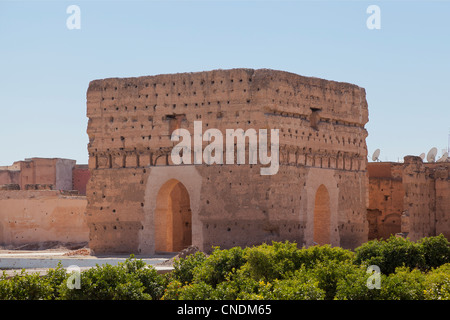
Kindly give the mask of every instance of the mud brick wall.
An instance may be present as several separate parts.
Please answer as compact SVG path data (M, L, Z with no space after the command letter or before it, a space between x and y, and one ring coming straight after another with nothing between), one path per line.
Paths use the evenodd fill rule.
M60 191L42 190L16 190L8 191L4 190L0 192L0 245L10 248L15 248L24 245L39 245L46 242L75 243L86 244L89 239L89 231L86 221L86 206L87 202L86 197L76 196L68 196L62 195Z
M369 187L369 204L367 216L369 223L369 239L380 238L386 238L396 233L400 232L414 241L424 237L436 236L442 233L446 238L450 240L450 162L423 163L420 157L412 156L406 156L403 163L368 163Z
M263 69L233 69L128 78L114 78L91 81L87 94L87 106L89 145L89 167L92 176L87 188L87 215L90 232L90 248L96 252L121 252L152 253L156 251L176 251L180 249L179 239L187 239L180 246L195 245L207 251L213 246L229 247L237 245L245 246L273 240L290 240L302 245L311 245L320 241L351 248L367 240L367 225L366 214L368 183L366 172L367 154L365 125L368 120L368 109L364 89L352 84L305 77L286 72ZM193 134L193 121L202 121L204 133L209 128L217 128L225 135L226 129L279 129L280 153L280 167L277 174L265 177L260 174L261 164L247 164L173 165L169 154L176 143L169 139L174 128L184 128ZM186 209L186 196L190 205Z
M408 223L404 226L410 238L414 240L424 237L437 235L443 233L446 237L450 239L450 227L449 222L450 212L449 207L450 181L449 177L450 163L424 163L420 157L408 156L404 158L405 164L403 175L403 183L405 192L404 203L404 208Z
M402 179L403 173L403 163L381 162L368 163L369 185L369 203L367 215L369 223L369 232L368 236L369 240L376 239L386 239L393 235L401 232L401 218L404 208L404 191Z

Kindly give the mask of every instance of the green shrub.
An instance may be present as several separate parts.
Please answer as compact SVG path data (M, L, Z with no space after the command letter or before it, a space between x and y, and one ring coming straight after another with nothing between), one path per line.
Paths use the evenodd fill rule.
M319 288L319 282L313 279L305 280L301 278L293 278L282 280L275 280L273 284L270 292L264 296L264 299L281 300L321 300L325 299L326 295L325 291Z
M318 245L306 248L300 250L302 264L307 268L314 268L315 264L319 262L333 261L340 262L351 262L355 259L355 255L352 251L344 249L340 247L332 247L329 245Z
M328 261L348 262L353 261L354 257L353 252L337 247L332 247L328 245L298 249L296 243L291 243L287 242L272 242L272 245L264 244L246 249L245 255L247 262L245 267L249 270L251 276L256 280L262 279L266 281L271 281L275 279L281 279L287 277L294 271L300 269L303 265L307 268L314 268L317 263Z
M49 297L52 300L59 299L60 295L59 289L60 289L61 284L66 283L66 281L68 277L68 275L65 268L63 268L61 262L58 262L57 267L53 269L49 269L46 275L42 277L43 279L47 281L51 289L51 293Z
M158 299L162 296L164 289L164 278L158 274L154 268L145 264L142 260L136 260L132 257L123 263L120 263L116 266L106 264L101 266L97 266L81 272L80 277L81 289L69 289L65 283L61 285L61 299L88 300L133 300Z
M417 242L420 251L423 256L424 262L423 269L428 270L435 268L447 263L450 263L450 243L441 233L439 236L422 238Z
M351 273L339 280L336 289L336 294L335 299L342 300L424 300L425 281L426 277L424 273L417 269L411 270L406 267L398 267L395 272L388 275L380 274L380 289L374 288L371 289L366 285L370 275L367 271L365 266L360 266Z
M234 300L238 299L253 300L259 299L270 300L311 300L332 299L355 300L381 299L388 300L450 300L450 270L449 255L449 242L441 235L437 237L425 238L415 243L407 239L392 237L385 241L372 240L355 249L356 253L338 247L320 246L299 249L295 243L285 242L274 242L244 249L237 247L225 250L216 247L208 258L201 251L174 262L174 270L171 274L159 275L155 269L132 256L123 263L113 266L109 265L97 266L80 273L81 289L68 289L67 282L69 276L59 263L56 269L50 269L46 275L28 274L23 270L12 277L7 277L5 272L0 278L0 299L102 299L131 299L198 300L221 299ZM367 271L367 265L378 265L381 270L381 289L368 289L367 284L370 275Z
M235 300L239 299L246 300L255 300L262 299L261 292L265 289L265 285L263 281L257 281L252 278L249 273L247 269L242 267L235 272L231 273L227 276L226 280L217 285L215 294L217 299L228 300Z
M426 275L425 284L424 295L424 299L429 300L450 300L450 262L432 270Z
M180 290L183 286L181 282L177 280L174 280L170 282L164 290L164 293L161 299L164 300L178 300L179 292Z
M196 282L189 284L183 286L179 281L172 281L168 286L163 297L164 300L266 300L316 300L325 298L325 292L318 287L318 282L300 277L295 277L291 279L280 280L276 280L272 283L261 280L259 281L254 280L244 269L240 269L234 273L230 274L226 280L218 284L216 288L204 282Z
M389 274L394 273L396 268L404 266L412 269L424 266L424 259L419 245L407 239L399 237L391 236L388 240L384 241L374 240L368 242L355 249L356 254L355 261L356 264L377 265L383 274Z
M189 255L185 258L176 259L173 265L174 269L171 273L171 278L178 281L183 284L192 282L194 277L194 269L202 264L206 259L206 255L202 252L197 252L194 254Z
M125 262L125 266L128 273L132 274L134 278L141 282L144 288L143 293L150 296L151 300L157 300L161 298L163 294L166 284L165 278L157 273L157 270L153 267L145 264L142 260L132 259L127 259Z
M204 282L214 287L214 288L220 283L225 280L228 274L236 271L245 263L244 250L239 247L235 247L228 249L220 250L220 247L215 247L211 255L202 263L195 267L193 273L194 273L193 282Z
M418 269L411 270L407 267L400 267L396 268L395 272L384 278L381 284L380 294L380 298L384 300L424 300L425 279L425 275Z
M337 291L337 285L339 280L344 278L350 274L354 273L358 267L349 261L345 262L342 262L334 260L330 260L328 261L321 261L316 263L312 269L305 269L303 277L307 279L313 279L317 281L318 287L325 292L325 299L330 300L334 299Z
M246 249L245 256L246 260L247 260L245 268L247 268L251 277L256 280L261 280L270 281L281 278L286 272L293 271L301 267L302 260L300 258L300 253L295 243L283 242L285 243L277 242L272 242L272 245L264 244Z
M216 299L215 294L215 289L210 285L203 282L194 283L188 284L184 286L179 281L175 280L170 282L166 289L164 294L162 298L164 300L207 300Z
M5 272L0 279L0 299L5 300L48 300L53 298L53 289L47 279L40 276L39 273L27 273L22 268L21 272L16 274L8 279L8 278Z
M346 274L340 279L338 279L336 286L336 293L334 299L339 300L376 300L381 299L381 294L380 289L374 288L373 286L371 290L368 286L369 277L373 275L373 273L367 273L367 266L359 266L354 268L352 272ZM380 284L382 285L385 281L386 276L380 273Z

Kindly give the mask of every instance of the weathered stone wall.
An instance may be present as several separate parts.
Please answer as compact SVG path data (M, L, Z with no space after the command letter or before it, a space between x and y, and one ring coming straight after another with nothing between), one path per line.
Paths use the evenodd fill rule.
M73 190L79 190L81 194L86 194L86 186L89 179L90 173L87 165L76 165L76 160L56 158L30 158L23 161L17 161L11 166L6 166L0 167L0 186L5 185L19 185L20 190L62 190L66 191Z
M20 171L18 170L1 170L0 168L0 185L19 184L20 182Z
M450 167L450 163L431 163L423 164L421 157L406 156L403 177L403 183L405 192L404 203L405 219L406 221L403 226L404 230L412 240L416 240L423 237L432 236L442 233L450 240L450 227L448 222L450 217L449 203L450 185L449 173Z
M77 161L69 159L55 159L55 190L73 190L73 169Z
M386 239L393 235L401 232L401 218L404 208L403 204L404 198L404 192L402 180L402 174L403 164L387 162L368 163L369 187L369 204L367 213L369 224L369 232L368 236L369 240L376 239Z
M38 245L47 242L72 243L87 243L89 238L89 230L86 223L86 206L87 202L86 197L74 196L64 196L58 191L0 191L0 245L13 248L25 245Z
M378 238L386 238L398 232L402 232L414 241L424 237L442 234L450 240L450 196L450 180L449 176L450 162L432 163L424 163L420 157L412 156L406 156L403 163L368 163L370 203L368 208L369 232L369 239ZM398 220L399 214L402 219Z
M86 195L86 187L88 182L90 178L90 173L89 169L87 165L77 165L73 168L72 175L72 189L78 191L80 195Z
M206 251L214 245L225 247L237 245L245 246L273 240L289 240L308 245L314 244L314 214L317 191L322 184L326 189L329 199L329 225L322 227L328 230L330 244L353 248L367 240L366 201L367 190L365 129L368 113L364 89L351 84L308 78L285 72L269 70L235 69L133 78L95 80L90 83L87 95L87 106L89 145L89 164L92 174L87 190L88 204L87 210L91 249L97 252L155 252L155 222L163 206L157 201L174 201L160 195L163 189L172 192L167 183L173 179L182 183L189 194L192 219L192 243ZM193 121L202 121L204 131L210 128L217 128L225 135L225 129L280 129L280 168L276 175L262 176L260 172L261 164L247 164L175 165L171 164L170 151L176 143L169 139L174 128L184 128L193 133ZM203 148L210 143L205 140Z
M446 238L450 240L450 162L446 162L448 163L436 165L435 176L435 184L436 206L436 234L443 234Z

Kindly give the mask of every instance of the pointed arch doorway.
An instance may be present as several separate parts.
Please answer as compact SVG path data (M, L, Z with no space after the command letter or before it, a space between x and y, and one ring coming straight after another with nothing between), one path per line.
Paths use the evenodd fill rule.
M185 186L179 181L175 179L171 179L162 185L157 194L154 220L155 226L155 252L179 252L192 244L192 217L189 194Z
M331 243L330 230L331 224L330 217L331 219L330 208L330 197L327 189L323 184L318 187L315 197L314 212L314 223L313 238L314 242L320 245L329 244Z

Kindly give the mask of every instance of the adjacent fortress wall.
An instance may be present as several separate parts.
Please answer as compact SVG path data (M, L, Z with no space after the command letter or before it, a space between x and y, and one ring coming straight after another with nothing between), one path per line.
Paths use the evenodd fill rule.
M403 164L387 162L368 163L369 187L369 204L367 214L369 225L369 230L368 239L387 239L392 235L401 232L401 218L404 208L404 192L402 180L403 170Z
M25 246L29 248L46 248L56 243L86 244L88 240L88 229L86 221L86 210L87 200L85 196L78 196L85 194L86 185L90 175L87 166L75 166L76 160L53 158L33 158L22 161L17 161L11 166L0 167L0 245L5 247L14 248Z
M89 169L87 165L77 165L73 168L72 175L72 188L73 190L77 190L80 195L86 195L86 187L90 177L90 173Z
M87 94L87 106L89 145L89 166L92 176L87 188L87 219L90 230L90 248L96 252L124 252L151 253L162 249L175 252L173 229L183 233L183 240L190 238L192 243L207 251L214 245L225 247L250 245L273 240L289 240L308 245L320 241L352 248L367 240L366 202L367 192L365 124L369 119L364 89L355 85L304 77L285 72L269 70L233 69L121 79L115 78L91 81ZM280 168L276 175L260 176L260 164L247 164L175 165L171 163L170 152L175 143L169 139L174 128L184 128L193 133L193 121L203 121L203 132L210 128L218 128L224 135L226 129L280 129ZM186 195L189 199L189 208L184 207ZM185 218L179 220L176 216L182 212Z
M38 247L47 242L70 243L77 243L82 244L88 242L88 231L85 215L87 201L85 197L64 195L57 191L46 190L44 191L0 191L0 245L11 248L16 248L25 245Z
M450 239L450 184L450 162L423 163L421 157L411 156L406 156L403 163L368 163L369 187L369 205L368 209L369 231L369 239L380 238L387 239L391 234L402 233L414 241L424 237L435 236L442 233L446 238Z
M442 163L423 163L421 158L412 156L406 156L405 161L403 181L405 191L404 208L405 222L403 228L410 238L414 240L424 237L438 235L442 233L450 240L450 226L449 222L450 214L449 206L450 182L449 176L450 166L450 162Z
M0 167L0 185L18 184L21 190L26 190L28 185L36 185L36 184L52 186L53 189L58 190L73 190L72 181L72 171L75 166L76 160L56 158L32 158L21 161L17 161L12 166Z

